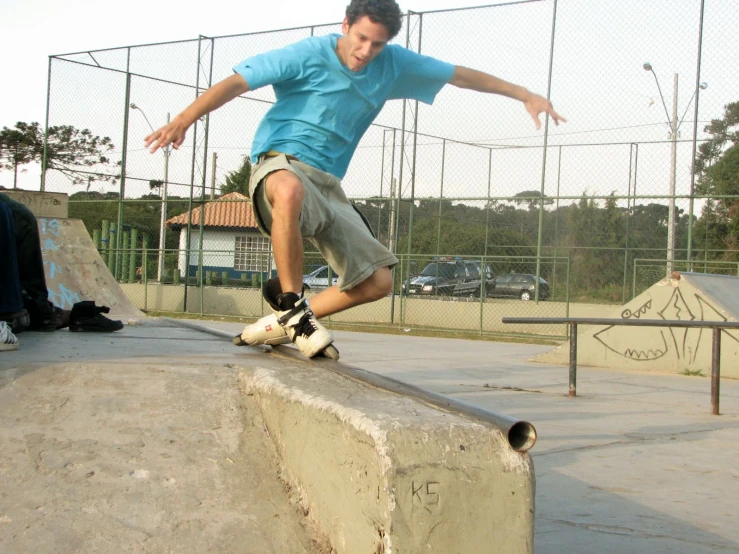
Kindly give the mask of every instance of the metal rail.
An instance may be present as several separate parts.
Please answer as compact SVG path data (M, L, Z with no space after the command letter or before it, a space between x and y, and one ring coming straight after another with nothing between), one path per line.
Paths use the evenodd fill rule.
M739 330L739 322L694 321L634 319L596 318L560 318L505 317L501 320L505 324L567 324L570 328L569 392L570 397L576 397L577 359L577 329L579 324L586 325L621 326L650 327L686 328L707 328L712 329L711 405L713 414L719 416L721 334L722 330L732 329Z

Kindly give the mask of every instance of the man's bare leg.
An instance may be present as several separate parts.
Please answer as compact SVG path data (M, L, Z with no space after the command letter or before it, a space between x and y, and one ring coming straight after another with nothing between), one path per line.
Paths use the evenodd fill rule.
M392 274L389 268L384 267L377 270L367 279L352 289L341 293L337 286L330 287L312 298L310 302L311 310L316 318L324 317L347 309L351 307L377 300L385 296L391 292L393 283ZM234 342L238 345L250 344L281 344L288 340L286 333L278 323L276 314L263 317L252 325L247 325L242 333L236 337ZM338 360L338 351L334 350L333 354L328 356Z
M391 271L387 266L377 270L368 278L355 287L343 292L339 291L338 286L333 286L312 297L310 301L311 308L317 318L325 317L342 311L352 307L374 301L384 297L392 291L393 280Z
M304 195L303 185L295 174L286 170L279 170L267 176L265 183L266 196L272 207L272 221L271 236L275 263L283 292L292 292L300 294L303 287L302 275L303 265L303 245L300 230L300 215L302 210Z
M279 279L279 287L273 287L269 281L265 288L265 295L275 311L276 323L283 328L285 333L304 355L310 358L323 354L338 360L338 351L332 346L333 338L330 332L319 322L302 294L303 243L300 228L300 216L303 206L305 192L302 183L296 175L286 170L279 170L269 175L265 181L265 194L272 207L272 218L271 233L275 262ZM279 341L279 337L273 337L274 324L264 324L263 319L255 324L257 329L263 325L265 334L263 343L269 340ZM250 344L250 331L245 330L240 337Z
M316 320L357 305L373 301L386 296L392 289L393 279L389 268L380 268L353 289L341 292L336 285L311 298L310 307L299 297L303 287L302 278L303 247L299 221L303 203L304 193L302 184L296 176L289 171L281 170L269 175L265 183L267 200L271 203L273 219L271 233L276 264L279 277L279 291L268 292L267 296L276 311L274 315L266 316L245 329L235 340L235 344L281 344L288 336L306 356L311 357L321 353L338 360L338 352L331 344L333 339L328 331Z

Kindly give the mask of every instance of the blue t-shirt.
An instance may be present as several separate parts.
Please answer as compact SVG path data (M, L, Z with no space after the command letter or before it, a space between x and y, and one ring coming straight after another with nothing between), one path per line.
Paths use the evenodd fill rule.
M248 58L234 67L234 71L243 76L251 91L272 84L277 99L259 125L252 146L252 161L256 162L259 155L271 149L293 155L304 162L340 178L344 177L358 142L388 100L402 98L417 100L431 104L439 91L452 77L455 66L430 57L421 55L396 45L388 45L362 70L354 73L342 65L335 52L339 34L311 37L284 48Z

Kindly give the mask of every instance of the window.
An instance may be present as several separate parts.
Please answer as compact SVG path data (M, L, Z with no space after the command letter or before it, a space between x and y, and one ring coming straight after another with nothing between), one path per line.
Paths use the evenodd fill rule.
M469 277L473 278L474 279L479 279L480 275L479 268L476 263L466 263L466 265L468 272Z
M262 272L270 270L269 265L269 238L257 235L243 235L235 237L235 249L234 269L238 271L257 271Z

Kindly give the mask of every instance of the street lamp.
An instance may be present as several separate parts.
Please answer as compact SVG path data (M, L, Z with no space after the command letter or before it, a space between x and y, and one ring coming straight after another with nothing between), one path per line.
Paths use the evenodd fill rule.
M668 278L672 272L674 267L675 233L675 205L676 183L676 169L677 137L679 128L686 114L689 107L696 95L697 89L694 91L682 117L678 119L677 114L678 84L678 73L674 74L672 117L670 117L661 89L657 76L653 69L652 64L646 61L643 65L644 70L651 72L655 79L670 130L671 146L671 155L668 224L667 253L668 260L667 269ZM705 90L707 86L706 82L701 82L698 88Z
M162 188L162 202L160 222L159 237L158 272L157 271L158 281L161 283L164 272L164 265L165 259L164 254L166 246L166 225L167 203L167 194L169 163L169 159L172 147L168 147L161 149L164 156L164 178ZM144 111L141 107L134 103L130 103L130 109L140 111L152 131L155 131ZM167 125L171 121L169 112L167 115Z

